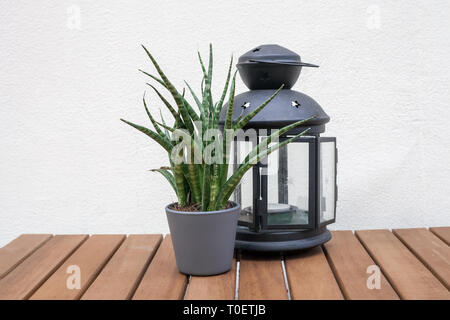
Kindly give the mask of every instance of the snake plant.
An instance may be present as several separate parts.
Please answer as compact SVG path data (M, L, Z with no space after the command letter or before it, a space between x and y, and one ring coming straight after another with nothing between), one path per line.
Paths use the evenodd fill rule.
M274 143L281 135L311 119L302 120L282 128L261 141L246 157L243 162L238 165L234 173L228 178L231 143L239 130L243 130L247 123L267 105L282 90L283 86L257 108L233 121L232 117L233 113L236 78L236 71L231 78L233 58L231 58L223 91L218 101L214 103L211 91L213 64L212 46L210 44L208 67L206 67L199 52L198 56L203 75L201 90L201 96L197 96L189 84L185 82L188 90L192 96L198 111L185 99L185 89L180 93L169 80L149 51L143 46L146 53L156 70L158 75L153 74L140 70L168 91L172 97L176 107L172 105L154 85L147 83L161 100L173 116L173 126L167 125L161 113L161 120L157 122L148 109L144 93L143 102L145 110L153 126L154 130L133 123L123 119L122 121L147 135L165 149L169 156L170 166L152 170L161 174L166 178L176 193L179 207L185 207L195 205L203 211L220 210L226 208L228 200L244 175L252 166L271 153L303 135L308 129L281 142ZM227 101L225 122L223 128L219 129L219 117L225 105ZM212 153L214 161L207 161L206 152L214 143L216 147ZM214 139L206 139L206 134L212 129L218 132ZM228 92L228 101L225 100Z

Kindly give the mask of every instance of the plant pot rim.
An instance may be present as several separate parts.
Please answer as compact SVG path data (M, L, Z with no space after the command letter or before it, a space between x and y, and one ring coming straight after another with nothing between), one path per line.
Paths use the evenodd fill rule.
M233 201L229 201L234 205L230 208L225 209L221 210L209 211L180 211L169 208L176 202L171 203L165 207L166 212L169 212L182 215L212 215L222 213L227 213L232 212L240 208L240 204Z

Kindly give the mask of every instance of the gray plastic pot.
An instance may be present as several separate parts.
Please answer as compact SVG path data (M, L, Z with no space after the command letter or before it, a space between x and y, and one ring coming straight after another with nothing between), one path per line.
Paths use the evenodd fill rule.
M181 273L193 275L211 275L223 273L231 269L233 258L237 223L240 211L240 204L233 203L233 207L228 209L216 211L202 212L188 212L172 210L169 205L165 208L175 254L177 267Z

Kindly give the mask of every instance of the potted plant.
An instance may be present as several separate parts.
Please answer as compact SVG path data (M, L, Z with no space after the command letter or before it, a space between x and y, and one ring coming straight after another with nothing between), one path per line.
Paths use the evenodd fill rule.
M161 116L161 120L157 122L147 107L144 93L143 103L154 130L138 125L123 119L121 120L145 134L159 144L168 153L170 165L152 170L163 175L175 191L178 201L165 207L173 244L177 266L182 273L194 275L211 275L226 272L231 268L234 249L235 236L240 209L240 204L228 200L245 173L254 165L266 156L304 134L307 130L287 140L278 143L278 136L311 119L300 121L285 127L267 137L254 148L232 174L228 176L231 143L238 132L244 129L245 125L273 99L283 87L279 88L270 98L253 111L232 120L234 101L236 74L231 78L233 59L231 59L223 91L218 101L214 103L211 91L213 57L211 44L207 69L198 54L203 75L201 96L197 96L186 81L186 85L196 105L197 112L185 96L185 89L180 93L168 79L150 52L143 46L159 76L140 70L168 91L174 100L176 107L171 104L155 86L148 84L155 92L173 116L173 125L168 125ZM224 128L219 128L219 116L223 110L226 115ZM224 105L228 91L228 100Z

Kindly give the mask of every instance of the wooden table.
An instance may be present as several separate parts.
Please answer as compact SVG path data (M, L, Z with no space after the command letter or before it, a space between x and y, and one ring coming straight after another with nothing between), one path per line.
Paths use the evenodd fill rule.
M0 299L450 299L450 227L386 230L346 231L334 231L332 240L323 246L299 253L282 255L270 255L237 253L232 271L221 275L208 277L187 276L180 274L177 270L170 236L154 235L62 235L28 234L22 235L0 249ZM377 264L380 268L378 288L368 289L377 285Z

